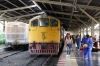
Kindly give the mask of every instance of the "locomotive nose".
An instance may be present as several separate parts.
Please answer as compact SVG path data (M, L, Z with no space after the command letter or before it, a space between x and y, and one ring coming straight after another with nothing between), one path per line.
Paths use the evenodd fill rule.
M46 35L45 37L46 32L41 32L43 41L45 38L46 40Z

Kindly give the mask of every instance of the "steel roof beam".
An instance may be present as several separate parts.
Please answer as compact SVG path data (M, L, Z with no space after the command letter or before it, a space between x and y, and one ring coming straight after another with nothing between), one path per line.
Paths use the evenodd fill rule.
M76 25L77 24L80 28L81 27L78 23L74 21Z
M69 18L60 17L56 17L56 18L60 19L71 20ZM80 21L76 19L75 19L71 19L74 21Z
M4 13L0 15L1 18L4 14L5 15L6 12L4 12Z
M43 9L33 0L34 1L30 0L41 10Z
M74 8L76 7L76 3L78 1L74 0L73 0L73 4L75 7L72 7L70 18L70 21L69 26L71 24L73 15ZM68 31L70 29L68 26Z
M14 22L18 21L20 18L17 18Z
M36 5L32 5L30 6L21 7L10 9L4 10L0 10L0 12L5 12L18 10L29 8L36 7Z
M48 8L43 4L45 3L42 3L44 7L48 10ZM50 11L49 13L51 14Z
M87 6L93 1L91 0L87 3ZM83 9L83 10L87 10L85 9L87 8ZM82 13L81 12L81 14L82 14Z
M8 21L12 21L12 19L4 17L0 17L0 19L2 19Z
M89 4L93 1L91 0L87 3L87 6L89 6ZM86 9L87 8L83 9L86 10Z
M73 6L73 7L75 6L71 3L60 2L54 1L42 0L31 0L33 1L45 3L53 4L65 6ZM81 8L85 8L93 10L100 10L100 7L96 6L90 6L78 4L76 5Z
M54 11L48 10L44 10L42 11L48 12L61 14L68 15L72 15L71 13L67 13ZM74 17L75 16L86 17L87 19L87 16L85 15L73 14Z
M27 5L21 0L19 0L19 1L27 7ZM28 9L32 10L34 13L35 11L30 8Z
M19 7L9 1L7 0L6 0L7 2L14 6L18 8ZM15 13L17 13L21 15L23 15L17 12ZM8 7L8 9L9 9L9 8Z
M18 8L18 6L14 4L7 0L6 0L7 2ZM28 14L29 14L29 13L23 10L21 11L23 11Z
M100 23L96 20L86 12L82 9L83 8L77 7L85 14L95 22L99 24Z
M63 13L63 8L61 4L61 9ZM62 2L61 0L59 1ZM64 15L63 16L64 18Z
M75 15L75 17L87 27L89 26L86 24L81 20L77 17Z
M34 1L31 0L40 10L46 14L38 4L33 0Z
M9 8L5 6L0 4L2 6L8 9L9 9ZM19 14L18 12L14 11L15 12ZM11 13L10 12L10 14L11 14ZM15 16L15 15L14 14L14 16Z
M54 10L51 4L49 4L53 11L54 11ZM55 13L54 14L57 16Z
M30 16L39 14L43 14L45 12L39 12L37 13L31 14L19 16L13 17L9 17L12 18L18 18Z

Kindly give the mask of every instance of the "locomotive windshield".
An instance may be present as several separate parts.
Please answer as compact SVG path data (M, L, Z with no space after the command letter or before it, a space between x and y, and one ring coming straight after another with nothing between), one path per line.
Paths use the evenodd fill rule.
M31 22L31 26L38 26L38 19L36 19Z
M58 21L54 19L50 19L50 26L58 26Z
M48 26L48 18L40 18L40 26Z

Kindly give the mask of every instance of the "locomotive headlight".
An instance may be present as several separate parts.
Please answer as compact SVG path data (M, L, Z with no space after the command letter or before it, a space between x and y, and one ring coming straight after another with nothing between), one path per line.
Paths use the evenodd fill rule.
M28 42L31 43L33 43L33 41Z
M35 42L36 41L33 41L33 45Z
M29 43L33 43L33 39L32 41L30 38Z
M29 43L33 43L34 45L35 41L29 41Z
M31 31L31 29L28 30Z

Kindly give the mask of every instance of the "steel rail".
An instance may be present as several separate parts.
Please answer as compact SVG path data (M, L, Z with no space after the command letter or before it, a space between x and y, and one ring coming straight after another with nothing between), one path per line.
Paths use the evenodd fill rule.
M39 57L39 55L37 56L22 66L27 66L33 61Z
M49 61L51 57L52 59L52 55L48 57L47 60L40 66L45 66L48 61L48 59Z

